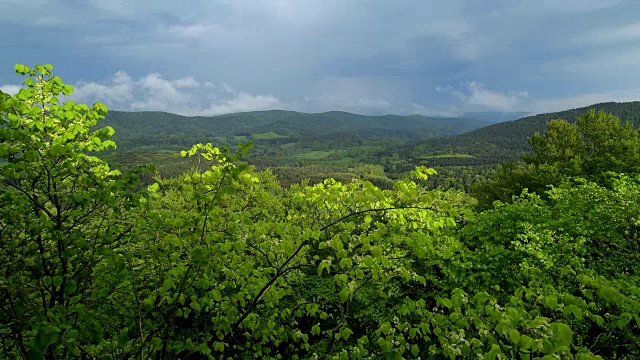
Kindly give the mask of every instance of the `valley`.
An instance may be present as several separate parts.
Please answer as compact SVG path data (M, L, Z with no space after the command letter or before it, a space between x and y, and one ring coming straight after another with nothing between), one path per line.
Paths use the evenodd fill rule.
M104 124L114 128L118 149L106 155L116 164L128 169L144 160L153 161L158 167L162 176L174 176L187 169L188 163L179 158L178 152L194 143L210 142L233 149L240 143L252 142L254 146L246 160L260 169L270 168L279 174L283 183L291 183L286 174L307 173L310 179L320 179L330 174L340 177L359 175L357 169L360 164L379 164L375 157L391 148L399 148L420 142L426 139L459 134L491 124L487 121L462 118L441 118L416 115L406 116L391 115L381 116L367 116L341 112L333 112L313 114L274 110L270 111L233 114L211 117L185 117L169 113L147 112L132 113L113 111L109 112ZM379 177L388 179L387 175L395 176L387 170L376 173ZM325 171L332 169L329 173L317 172L321 168ZM292 178L299 179L297 175Z

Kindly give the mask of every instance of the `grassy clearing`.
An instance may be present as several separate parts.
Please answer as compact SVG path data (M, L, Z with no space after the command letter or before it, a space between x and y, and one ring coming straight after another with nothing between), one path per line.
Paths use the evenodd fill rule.
M421 156L420 159L433 159L452 158L474 158L475 156L468 154L459 154L453 153L451 154L442 154L426 156Z
M278 134L274 132L265 132L267 133L252 134L252 137L257 140L267 140L284 138L288 138L290 136L282 135Z
M297 155L297 158L303 160L322 160L326 159L332 155L334 151L309 151L311 152L304 153Z

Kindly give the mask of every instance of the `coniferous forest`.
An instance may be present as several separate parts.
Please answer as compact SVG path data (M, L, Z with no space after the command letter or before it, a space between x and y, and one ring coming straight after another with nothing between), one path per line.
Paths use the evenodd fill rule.
M24 78L24 86L15 96L0 92L0 355L4 359L402 359L640 359L640 140L637 103L603 105L493 125L465 120L450 128L430 119L384 118L347 121L349 114L329 114L346 127L327 137L299 123L290 115L270 114L282 128L232 129L215 139L215 122L196 141L180 132L165 141L162 133L139 132L149 141L137 140L135 129L121 129L102 103L87 105L65 100L74 90L52 73L52 65L16 66L16 73ZM403 126L375 133L396 120ZM116 148L118 136L124 141L121 152Z

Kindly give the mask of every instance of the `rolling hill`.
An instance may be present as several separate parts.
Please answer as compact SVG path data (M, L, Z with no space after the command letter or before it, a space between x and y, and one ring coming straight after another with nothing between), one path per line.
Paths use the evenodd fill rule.
M590 109L603 110L621 118L622 122L632 122L637 128L640 124L640 101L622 103L611 102L597 104L565 111L528 116L517 120L499 123L474 130L464 134L427 139L417 144L405 146L404 151L399 151L402 155L417 162L426 160L430 166L485 165L498 164L505 161L519 161L522 155L530 151L528 138L536 132L544 132L547 122L553 119L564 119L573 123Z
M197 142L212 142L219 145L233 145L243 141L252 140L256 143L283 144L287 143L329 141L350 139L356 141L391 138L407 142L416 142L426 138L463 133L489 124L490 122L464 118L437 118L418 115L402 116L396 115L368 116L342 112L308 113L275 110L239 113L209 117L188 117L162 112L128 112L110 111L102 124L113 126L116 131L114 138L121 150L150 147L160 150L171 150L188 147Z

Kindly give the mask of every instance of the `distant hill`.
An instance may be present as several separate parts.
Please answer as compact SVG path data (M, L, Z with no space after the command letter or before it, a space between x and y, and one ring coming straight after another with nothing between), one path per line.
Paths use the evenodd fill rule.
M465 112L463 116L467 118L482 120L490 122L495 123L514 120L525 117L532 114L527 112L511 112L489 111L485 111L483 112Z
M283 144L294 142L341 141L379 139L389 138L400 139L405 143L420 141L432 137L460 134L490 124L486 121L464 118L435 118L418 115L402 116L396 115L368 116L342 112L308 113L275 110L239 113L209 117L188 117L162 112L130 112L110 111L102 125L109 125L114 127L116 131L114 138L120 151L141 148L161 150L166 149L186 148L197 142L210 142L220 145L233 145L250 139L256 143Z
M640 124L640 101L634 102L618 103L614 102L602 103L566 111L528 116L517 120L499 123L485 127L460 135L428 139L418 144L410 145L405 148L403 155L416 161L424 160L432 166L481 165L498 164L505 161L515 161L520 160L522 155L530 151L528 140L535 132L544 132L548 121L555 119L564 119L573 123L590 109L603 110L621 118L622 122L632 122L637 128Z

